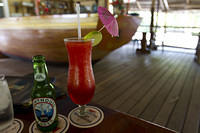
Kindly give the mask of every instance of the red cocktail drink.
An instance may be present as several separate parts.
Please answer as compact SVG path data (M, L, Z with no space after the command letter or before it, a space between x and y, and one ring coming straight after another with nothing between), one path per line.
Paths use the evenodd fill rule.
M65 39L65 43L68 53L69 64L68 73L68 93L72 101L77 104L82 105L86 104L90 102L94 94L95 88L95 83L92 66L91 61L92 45L92 41L90 40L67 39L66 41Z
M97 125L103 121L103 113L99 108L92 106L84 105L88 104L91 100L94 94L95 88L95 83L92 66L91 61L92 48L92 44L93 40L89 39L64 39L65 43L68 53L69 66L68 71L68 94L74 103L79 105L79 107L75 108L68 114L68 118L71 124L77 127L82 128L86 128L93 127Z
M88 128L93 127L97 125L103 121L104 115L101 109L97 108L97 107L85 105L85 104L89 103L94 94L95 84L91 62L92 38L94 42L93 46L97 45L101 40L102 39L102 35L100 32L104 27L105 26L109 33L113 35L114 36L118 36L118 26L117 22L115 18L106 8L100 7L98 9L98 13L101 20L104 25L101 29L98 31L89 32L85 37L84 35L84 39L64 39L65 43L68 53L69 64L68 73L68 93L71 99L74 103L79 104L79 107L78 107L74 109L68 114L68 118L71 124L74 126L81 128ZM78 2L76 5L77 14L78 18L77 20L78 22L78 38L81 38L80 18L79 14L80 12L80 6Z

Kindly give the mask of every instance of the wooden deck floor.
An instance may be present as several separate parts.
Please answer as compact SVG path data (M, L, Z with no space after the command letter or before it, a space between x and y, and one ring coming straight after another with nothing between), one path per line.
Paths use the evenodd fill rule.
M92 101L101 105L133 115L138 117L158 124L183 133L199 133L200 105L200 66L194 62L194 54L189 53L160 51L155 51L148 55L136 54L132 45L127 45L111 53L111 54L96 64L94 66L94 72L96 80L96 93Z

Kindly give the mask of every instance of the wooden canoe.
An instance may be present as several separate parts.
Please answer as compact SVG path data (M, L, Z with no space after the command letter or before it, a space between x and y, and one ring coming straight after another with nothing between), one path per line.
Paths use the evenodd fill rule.
M62 63L67 62L67 54L64 43L64 38L77 37L77 22L76 15L55 15L51 16L38 16L15 18L8 18L0 19L0 51L4 54L13 57L17 57L25 59L31 59L33 55L41 54L45 56L47 61L51 62ZM110 34L105 30L107 29L102 30L103 38L100 44L93 48L93 60L98 60L102 58L112 51L129 42L136 31L141 21L141 18L134 16L119 16L117 19L119 26L119 30L120 36L116 38L112 38ZM82 35L84 35L91 31L96 30L101 28L102 26L97 14L81 14L81 19Z

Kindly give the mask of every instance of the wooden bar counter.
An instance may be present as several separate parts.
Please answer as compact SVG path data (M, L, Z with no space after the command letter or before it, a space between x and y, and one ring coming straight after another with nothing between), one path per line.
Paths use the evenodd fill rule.
M34 55L40 54L44 55L49 62L53 62L60 63L67 62L67 54L64 43L64 38L77 37L77 19L75 14L70 14L68 15L64 15L42 16L22 17L16 18L8 18L0 19L0 51L4 54L12 57L16 57L30 60ZM118 16L117 19L119 27L119 37L112 38L110 34L104 29L102 30L103 38L100 44L93 48L93 60L98 60L102 58L108 54L112 51L131 41L132 37L136 31L141 21L141 18L136 16ZM103 26L99 19L97 14L80 14L81 18L80 18L82 30L82 36L86 35L88 32L100 29Z

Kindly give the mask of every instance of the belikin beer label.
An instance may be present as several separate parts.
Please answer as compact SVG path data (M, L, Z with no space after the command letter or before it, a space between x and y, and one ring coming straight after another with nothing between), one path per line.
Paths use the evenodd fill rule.
M36 121L41 127L46 127L51 125L54 121L56 117L56 106L55 101L51 98L37 98L33 100L33 108Z
M46 79L46 75L42 73L37 73L34 75L34 79L39 82L44 81Z

